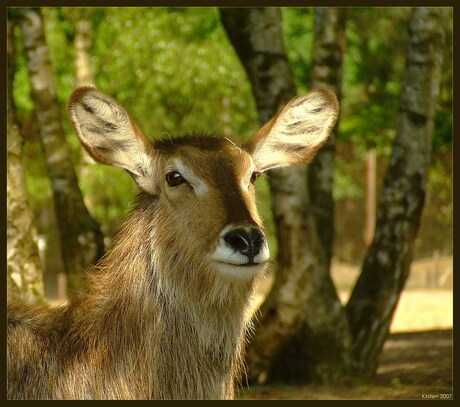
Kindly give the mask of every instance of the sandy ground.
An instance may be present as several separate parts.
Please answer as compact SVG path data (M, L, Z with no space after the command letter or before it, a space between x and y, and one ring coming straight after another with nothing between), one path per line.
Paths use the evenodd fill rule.
M309 385L289 385L259 386L243 389L239 392L238 399L260 400L264 399L277 400L402 400L452 399L452 330L431 330L431 331L391 334L385 345L376 379L372 384L357 384L350 386L337 386L333 387Z
M242 389L237 398L253 400L370 400L388 400L403 399L407 400L452 399L453 385L453 318L452 257L442 257L418 261L413 264L410 277L400 298L390 330L391 334L385 344L375 380L372 384L356 384L352 386L337 386L333 388L325 386L305 385L298 386L292 385L254 386ZM332 274L341 301L345 304L359 271L355 265L334 264ZM267 281L263 290L269 289L271 281ZM263 291L259 299L263 300Z

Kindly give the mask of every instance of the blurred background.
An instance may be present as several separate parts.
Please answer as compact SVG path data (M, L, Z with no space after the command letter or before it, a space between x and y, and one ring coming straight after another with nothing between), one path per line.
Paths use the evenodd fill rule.
M44 45L48 48L54 95L69 155L86 208L97 223L103 236L103 246L107 249L129 209L137 189L130 176L115 168L94 164L83 152L66 116L66 103L75 86L93 84L124 106L150 139L192 132L215 134L244 141L260 127L260 114L251 81L222 21L221 10L210 7L179 8L175 7L146 8L130 7L93 8L45 7L40 10L43 25ZM342 40L341 91L341 116L336 134L333 185L334 234L330 272L340 303L346 306L374 237L378 197L383 187L395 140L410 37L408 22L412 8L355 8L349 7L346 11ZM425 187L425 201L418 232L413 244L413 259L400 298L389 327L390 334L452 329L452 165L452 9L446 9L439 88L435 111L428 172ZM13 32L15 70L12 90L18 127L23 139L22 159L28 204L33 215L44 282L44 295L49 303L63 303L69 294L62 251L63 240L59 230L52 184L40 134L40 122L34 97L34 74L30 68L31 34L22 23L15 23ZM315 36L318 31L318 9L282 7L279 11L284 48L298 94L306 93L316 84L313 77ZM267 226L273 258L277 258L279 240L276 235L276 220L273 216L269 175L256 181L259 209ZM401 372L389 374L380 394L384 399L399 392L402 399L423 391L411 388ZM262 387L259 392L244 393L242 397L257 398L323 398L345 397L310 388L310 393L282 393ZM263 302L273 286L276 273L271 273L261 284L255 309ZM429 378L429 389L449 389L449 376ZM12 9L11 20L25 19L22 9ZM379 395L363 392L364 396L375 397Z

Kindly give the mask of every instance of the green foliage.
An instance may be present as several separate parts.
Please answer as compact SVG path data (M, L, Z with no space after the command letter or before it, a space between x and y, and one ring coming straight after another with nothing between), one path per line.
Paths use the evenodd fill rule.
M107 8L105 18L99 25L95 35L94 60L94 71L99 87L113 96L129 110L149 137L156 138L174 133L199 132L223 134L224 132L237 138L244 138L255 129L256 115L250 87L243 70L219 22L217 10L213 8L178 9L174 8L134 8Z
M52 192L49 179L46 174L45 162L42 156L42 150L40 144L35 142L35 143L26 143L27 148L24 153L23 162L24 166L27 171L26 182L26 187L31 198L29 203L33 212L38 213L52 198Z
M391 386L393 386L395 388L399 389L403 387L404 387L404 385L401 379L397 377L393 377L391 380Z
M314 34L314 8L287 8L282 8L282 25L286 50L291 67L295 77L299 93L306 93L310 88L310 73L312 66L312 58Z
M401 82L404 65L407 41L406 23L410 8L356 8L349 11L347 23L347 50L344 62L344 70L342 116L340 131L340 140L351 140L359 146L364 154L370 147L375 147L380 154L389 155L391 151L391 144L395 135L395 131Z
M129 7L92 9L93 30L92 70L98 87L119 101L139 124L148 137L155 138L191 132L219 134L244 140L257 129L257 116L249 82L241 65L220 23L217 8L147 8ZM68 135L67 139L72 151L72 159L78 174L81 166L81 148L66 117L65 108L69 96L75 86L73 39L73 25L79 13L79 9L69 8L43 8L46 36L55 73L58 102L62 107L63 124ZM81 189L85 197L90 196L90 209L101 223L113 223L125 213L133 194L136 189L130 177L121 175L121 170L95 165L88 168L84 177L79 179ZM15 85L15 96L20 113L30 119L33 107L29 97L30 89L22 53L18 51L18 69ZM35 147L32 142L26 146L28 186L38 209L43 198L36 198L35 191L48 182L44 168L37 169L32 159L37 158Z
M153 7L65 8L41 8L45 19L46 37L55 74L58 101L62 108L63 123L72 152L72 160L79 175L82 167L81 148L66 117L65 106L75 84L73 39L75 21L84 13L93 21L93 43L91 65L97 86L123 104L150 139L190 132L214 133L242 140L247 139L258 127L257 114L249 82L220 22L218 9L209 7ZM348 12L339 143L350 142L354 147L353 156L363 162L370 147L376 148L378 156L390 156L395 132L402 77L406 57L408 8L399 7L349 8ZM79 177L80 185L92 211L102 224L115 224L125 213L136 189L130 177L120 170L93 164L85 170L85 177ZM286 49L300 94L309 90L314 32L314 9L283 7L282 24ZM449 151L452 144L452 24L448 27L442 86L433 144L435 152ZM25 160L32 207L36 212L52 196L38 143L29 137L25 146ZM33 121L33 105L30 98L30 87L20 40L17 42L17 70L15 78L14 96L21 122ZM362 184L355 176L360 173L351 163L337 157L334 196L335 200L358 199L363 196ZM428 186L439 194L446 194L452 186L446 184L446 172L434 160ZM261 178L258 182L260 207L269 229L273 230L267 181ZM445 224L449 224L450 208L439 214Z
M137 188L131 177L125 172L115 167L105 166L96 164L85 167L85 176L79 176L79 184L85 198L85 202L87 206L91 211L94 217L102 222L106 229L111 230L117 227L126 214L128 213L133 202L133 198L137 191Z
M427 220L422 226L419 236L419 251L422 253L432 253L433 248L441 248L447 253L451 252L452 248L453 218L453 186L452 167L453 159L451 151L435 153L432 163L427 181L427 194L424 212Z
M30 92L31 88L28 73L26 68L25 55L23 51L22 41L15 41L16 59L16 70L14 80L13 93L18 117L22 118L33 110L33 103L30 96ZM21 33L17 24L14 28L15 38L21 38Z
M347 24L347 49L344 64L344 70L342 114L340 133L341 140L352 140L364 153L371 147L375 147L380 155L390 156L391 152L391 145L394 138L401 88L401 82L404 71L408 41L407 22L411 8L403 7L376 8L353 8L349 10ZM433 136L433 145L434 151L452 147L452 73L451 69L452 49L452 30L447 25L445 59L441 92L436 119L436 130Z
M356 182L356 178L354 178L353 173L347 172L348 168L346 164L342 160L338 160L340 161L337 166L334 173L334 186L333 195L334 201L337 201L347 199L354 199L363 197L364 192L360 185Z

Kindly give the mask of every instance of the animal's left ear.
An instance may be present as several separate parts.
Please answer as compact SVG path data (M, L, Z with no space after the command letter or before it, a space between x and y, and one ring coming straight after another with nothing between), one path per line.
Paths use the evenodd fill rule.
M155 151L150 143L127 113L124 108L111 98L93 87L80 87L73 92L70 98L68 106L68 113L76 132L83 146L93 159L101 163L122 168L129 172L141 189L153 195L158 193L155 181Z
M267 123L249 140L242 147L251 154L257 170L261 172L274 168L306 163L311 160L327 139L337 120L339 112L339 105L336 95L331 90L319 88L312 91L305 95L293 99L271 120Z

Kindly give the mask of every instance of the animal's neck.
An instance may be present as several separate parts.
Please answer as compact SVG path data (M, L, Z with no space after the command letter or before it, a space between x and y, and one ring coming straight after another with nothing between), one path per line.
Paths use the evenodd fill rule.
M186 263L179 257L165 252L166 262L160 252L155 252L153 239L139 232L145 225L131 225L130 234L122 233L118 240L124 244L116 246L102 263L99 271L94 275L87 301L98 307L103 325L99 333L105 336L109 346L111 341L118 341L121 348L129 354L130 368L138 371L140 375L132 374L133 380L142 380L149 393L143 396L158 398L214 398L231 397L233 393L233 380L242 352L242 348L248 323L246 315L253 285L253 281L239 281L221 280L218 275L209 275L209 270L201 269L192 262Z
M233 397L233 381L237 371L242 353L242 346L246 326L241 323L237 324L230 320L222 313L218 319L215 312L210 312L206 315L198 315L197 309L192 313L182 308L169 307L165 304L160 318L159 327L162 335L158 338L157 366L154 393L154 398L179 399L195 399L210 398L216 399Z

